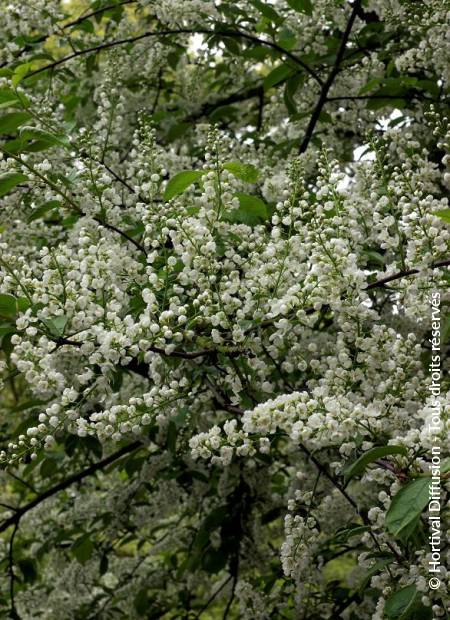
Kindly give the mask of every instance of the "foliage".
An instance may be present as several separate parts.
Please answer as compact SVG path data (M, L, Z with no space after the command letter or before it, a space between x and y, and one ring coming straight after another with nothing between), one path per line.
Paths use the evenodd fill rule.
M411 618L444 618L450 600L444 578L438 590L428 589L428 529L426 509L432 445L448 455L448 371L450 230L448 197L450 174L448 1L436 0L221 0L95 0L91 1L7 0L0 14L0 187L1 499L1 617L86 620L122 618L292 620ZM442 328L441 426L431 431L430 361L431 308L439 291ZM447 474L442 477L442 506L450 491ZM442 535L442 562L450 551Z

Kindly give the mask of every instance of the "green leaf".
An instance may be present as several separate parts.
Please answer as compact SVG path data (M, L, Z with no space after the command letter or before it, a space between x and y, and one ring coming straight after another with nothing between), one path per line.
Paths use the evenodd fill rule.
M441 475L450 471L450 457L447 458L442 460L440 470L441 468Z
M258 217L264 220L268 218L268 209L266 204L258 197L238 192L236 194L237 198L238 197L240 205L240 209L249 215Z
M204 171L184 171L179 173L172 177L168 183L163 196L164 200L168 201L174 197L183 193L189 187L203 176Z
M272 6L265 2L258 0L250 0L250 3L256 8L257 8L260 13L269 20L275 23L282 23L283 19Z
M289 65L285 63L283 63L274 68L264 79L264 89L267 90L278 84L283 81L295 71L295 69Z
M177 427L175 423L172 421L170 421L168 427L167 434L167 438L166 442L168 450L173 454L175 454L176 448L177 431Z
M400 490L394 497L390 506L386 514L385 522L387 530L396 537L401 537L405 530L412 522L418 518L428 503L429 499L429 477L420 477L410 482Z
M16 299L13 295L9 294L0 294L0 318L11 318L16 316L17 310L17 306Z
M87 533L79 538L73 543L72 548L72 552L76 559L83 565L91 556L94 550L94 546Z
M312 16L313 8L311 0L286 0L288 5L293 9L298 12L308 14L306 15Z
M368 570L364 575L362 580L359 586L359 591L364 591L369 584L372 577L379 573L381 570L392 563L394 559L393 556L390 556L379 560L372 566Z
M44 150L53 146L58 146L66 148L70 148L70 143L66 136L56 135L35 127L29 126L21 127L19 134L21 139L26 140L36 141L40 146L39 150Z
M267 217L267 207L263 201L256 197L243 194L237 193L240 203L240 208L231 210L223 214L223 219L235 223L242 223L252 227L262 223Z
M42 321L49 331L51 335L57 338L61 337L64 333L65 327L68 321L68 317L65 315L60 315L62 316L57 316L50 319L42 319Z
M28 121L32 117L26 112L13 112L6 114L0 118L0 133L7 133L15 131L19 126Z
M30 223L31 222L41 218L47 213L51 210L55 208L61 207L61 203L56 200L51 200L40 205L32 211L27 221Z
M18 97L14 91L8 88L0 89L0 108L5 107L17 105L19 101Z
M295 99L295 95L298 88L304 79L303 75L299 73L290 76L285 85L284 92L284 101L289 114L297 114L297 107Z
M12 172L8 172L0 175L0 197L5 195L21 183L29 179L27 176L21 173Z
M94 26L92 22L86 19L85 19L74 26L74 30L79 29L77 30L81 30L90 34L94 34L95 32Z
M293 31L288 28L282 28L278 35L277 39L277 43L286 50L291 50L296 47L297 41L297 36Z
M444 210L439 210L434 212L434 215L438 217L447 223L450 223L450 209L442 209Z
M246 164L238 162L229 162L224 165L224 168L230 172L236 177L248 183L256 183L259 176L259 172L254 166L250 164Z
M138 591L135 597L133 602L136 612L142 617L148 610L149 605L149 601L147 593L147 588L143 588Z
M384 611L387 618L398 618L407 619L414 610L419 598L419 594L415 585L409 585L391 595L386 601Z
M31 63L27 63L29 62L19 65L14 69L14 73L11 79L12 85L16 86L23 80L31 69Z
M351 478L364 472L367 466L371 463L382 457L393 454L406 454L407 452L406 448L402 446L389 445L387 446L383 446L375 447L369 450L361 456L353 463L344 469L344 479L347 483Z
M37 572L35 563L32 559L26 558L22 558L24 559L19 559L17 563L23 575L25 583L31 583L35 581L37 577Z
M205 553L202 558L202 566L205 571L211 574L217 573L225 567L227 562L227 555L224 549L219 549L218 550L212 549L208 549Z
M268 57L274 57L279 55L278 51L265 46L252 46L244 50L241 54L242 57L254 59L259 61L263 61Z
M40 473L43 478L47 478L52 476L56 471L57 470L57 466L54 460L49 458L45 458L42 462L40 468Z

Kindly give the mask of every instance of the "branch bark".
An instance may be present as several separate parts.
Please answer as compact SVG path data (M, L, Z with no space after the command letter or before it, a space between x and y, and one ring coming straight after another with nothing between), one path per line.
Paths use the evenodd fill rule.
M0 524L0 533L6 530L12 525L18 524L21 518L28 512L43 502L43 501L76 483L81 481L85 478L94 474L104 469L109 465L117 460L121 457L132 452L143 445L140 441L135 441L124 447L98 462L77 473L70 476L61 482L41 493L27 504L17 509L13 515Z
M276 43L271 41L267 41L239 30L215 30L204 28L181 28L156 31L148 31L136 36L107 42L88 48L80 50L52 62L29 73L26 77L30 77L44 71L53 69L62 64L77 57L122 45L133 43L148 38L169 36L177 34L202 34L226 38L243 39L255 44L261 45L275 50L299 66L315 80L319 85L323 85L323 82L319 75L297 56Z
M361 4L361 0L355 0L352 11L345 30L336 57L333 67L327 79L322 86L318 101L314 109L305 133L305 135L299 149L300 154L306 151L313 135L314 131L322 110L327 100L328 93L336 77L340 70L340 66L344 56L346 48L354 22L357 16Z

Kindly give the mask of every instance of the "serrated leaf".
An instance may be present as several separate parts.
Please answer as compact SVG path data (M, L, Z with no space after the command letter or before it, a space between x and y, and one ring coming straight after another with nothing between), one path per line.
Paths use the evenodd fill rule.
M68 317L66 315L57 316L49 319L42 319L42 321L49 331L52 336L57 338L61 337L64 333L65 327L68 321Z
M390 556L383 559L378 560L372 567L368 569L367 573L364 575L360 585L359 586L359 590L362 591L368 586L372 577L379 573L382 569L389 565L393 562L393 558L394 557Z
M282 23L283 19L277 12L274 7L267 3L260 0L250 0L250 3L256 8L257 8L260 13L269 20L275 23Z
M13 106L19 104L19 100L16 94L13 90L8 88L0 89L0 108L2 107Z
M248 183L256 183L259 176L259 172L253 165L237 162L229 162L224 165L224 168L230 172L236 177Z
M389 445L387 446L381 446L372 448L362 455L353 463L344 469L344 479L347 483L351 478L364 472L368 465L378 459L388 455L397 454L406 454L407 452L406 448L402 446Z
M27 583L31 583L35 581L37 577L37 574L35 562L31 559L27 558L22 558L24 559L19 559L17 563L24 577L24 581Z
M289 65L285 63L283 63L274 68L264 79L264 89L267 90L278 84L283 81L289 76L294 73L295 69Z
M238 192L235 195L239 198L240 207L224 214L224 219L228 221L246 224L253 227L268 218L268 211L267 206L260 198Z
M239 199L240 207L242 210L251 215L256 216L262 219L266 219L268 216L268 212L267 205L259 197L237 192L236 195Z
M0 197L4 196L18 185L24 181L29 180L27 176L21 173L13 172L8 172L0 175Z
M11 318L16 316L17 310L17 304L16 299L13 295L9 294L0 294L0 317L5 318Z
M297 73L289 77L285 85L284 92L284 101L287 109L290 115L297 114L297 109L296 102L294 97L298 88L303 81L304 77L302 74Z
M172 177L168 183L163 196L165 201L167 201L178 195L182 194L189 187L203 176L204 171L184 171L179 173Z
M85 534L79 538L73 543L72 548L72 552L75 557L80 563L84 564L91 556L95 547L89 537L89 535Z
M41 218L47 213L51 210L55 208L61 207L61 203L57 200L53 200L44 203L40 205L35 209L31 213L27 220L29 223L36 220Z
M312 0L287 0L287 4L293 9L298 12L306 14L311 16L313 11L313 7L311 1Z
M406 619L413 612L415 605L418 601L419 595L415 585L409 585L396 592L387 598L384 608L384 612L387 618L399 618Z
M44 148L49 148L53 146L58 146L66 148L70 148L70 143L66 136L56 135L36 127L26 126L21 128L19 134L21 139L26 140L30 140L39 143L40 147L39 150L44 150ZM30 147L29 150L33 150Z
M138 592L134 598L133 603L135 609L138 614L142 616L148 611L149 603L147 592L147 588L142 588Z
M11 81L14 86L17 86L26 76L30 70L31 68L31 63L25 63L17 66L14 70L13 77L12 75Z
M420 477L410 482L405 486L400 489L394 497L386 514L385 523L387 530L396 537L401 537L405 530L411 523L418 518L428 503L429 499L429 478L425 477Z
M26 112L13 112L6 114L0 118L0 133L7 133L15 131L19 126L28 121L32 117Z
M43 478L47 478L52 476L55 472L57 468L57 466L54 460L49 458L45 458L42 462L40 468L40 473Z
M208 549L202 557L202 566L204 570L208 573L213 574L217 573L225 567L227 562L227 555L224 549Z

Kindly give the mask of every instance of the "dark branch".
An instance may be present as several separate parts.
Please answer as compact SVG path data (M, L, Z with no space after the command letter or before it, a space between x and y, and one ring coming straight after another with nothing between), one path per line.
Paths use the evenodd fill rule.
M414 269L404 270L396 273L390 276L388 276L370 284L366 288L366 290L369 290L382 287L391 282L416 274L417 274L421 271L416 268L412 268ZM434 269L444 267L450 266L450 259L447 259L435 262L430 265L430 268Z
M268 47L275 50L301 67L322 86L323 83L320 76L305 63L293 53L274 42L265 40L238 30L214 30L203 28L181 28L165 30L146 32L140 35L103 43L92 47L80 50L52 62L29 73L26 77L30 77L44 71L53 69L62 64L77 57L122 45L133 43L148 38L169 36L177 34L202 34L226 38L244 39L252 43Z
M328 93L335 79L339 72L341 63L343 59L352 28L361 4L361 0L355 0L352 11L342 38L333 67L327 79L322 86L318 101L314 109L308 125L302 142L300 146L299 152L304 153L307 149L313 134L322 110L327 100Z
M85 21L86 20L108 11L124 5L133 4L137 2L137 0L123 0L120 2L102 7L85 15L83 15L76 19L64 25L63 29L71 28Z
M22 507L18 508L14 514L3 522L0 526L0 532L4 531L12 525L18 524L21 518L28 512L50 497L91 475L106 468L109 465L117 460L121 457L132 452L143 445L140 441L135 441L128 445L123 447L107 457L79 472L70 476L61 482L41 493L35 498L27 504Z
M192 122L204 116L207 116L220 107L245 101L257 97L260 99L264 94L264 90L262 85L257 85L259 86L252 87L244 91L234 93L211 103L206 103L196 112L192 113L184 118L184 122Z

